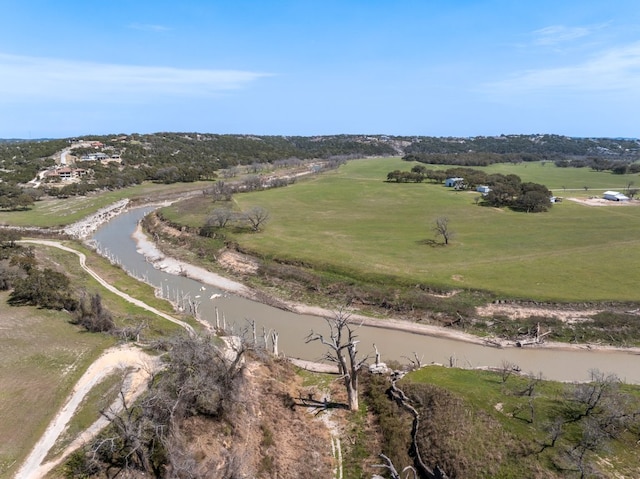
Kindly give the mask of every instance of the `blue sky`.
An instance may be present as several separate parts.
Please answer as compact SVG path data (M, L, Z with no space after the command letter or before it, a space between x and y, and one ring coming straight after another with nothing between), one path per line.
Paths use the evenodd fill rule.
M640 3L636 0L537 0L371 0L263 1L177 0L3 0L0 21L0 138L66 137L91 134L173 132L233 133L279 135L374 134L448 136L551 133L583 137L640 137Z

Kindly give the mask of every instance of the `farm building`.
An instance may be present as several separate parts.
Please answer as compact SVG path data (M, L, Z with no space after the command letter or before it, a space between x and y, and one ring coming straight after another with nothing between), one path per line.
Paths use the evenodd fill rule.
M489 186L485 185L479 185L478 187L477 185L476 191L482 193L482 194L486 194L490 192L491 190Z
M451 177L446 179L445 180L445 186L448 187L454 187L456 186L464 181L464 179L460 177Z
M629 198L623 194L615 191L605 191L603 194L603 198L607 200L614 201L625 201L629 200Z

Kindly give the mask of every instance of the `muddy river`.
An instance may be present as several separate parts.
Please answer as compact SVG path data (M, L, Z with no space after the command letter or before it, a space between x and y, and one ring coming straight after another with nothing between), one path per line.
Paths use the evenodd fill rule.
M305 344L305 337L312 331L327 333L325 320L315 316L297 314L285 311L226 292L182 276L169 274L156 269L138 252L136 243L131 236L138 222L152 207L133 209L113 219L98 229L93 238L100 248L117 261L133 276L142 279L162 291L164 296L174 300L196 303L201 318L212 323L225 321L236 333L250 328L250 322L256 323L259 341L263 333L274 330L278 332L280 354L314 361L321 359L324 351L318 343ZM640 384L640 357L636 354L619 351L574 350L521 348L505 348L501 349L453 340L379 328L362 326L357 330L360 353L373 355L375 343L384 361L393 359L405 363L416 354L424 364L435 362L449 365L451 360L459 367L499 367L505 360L518 365L523 372L542 373L543 378L566 381L580 381L588 379L590 369L616 373L624 381Z

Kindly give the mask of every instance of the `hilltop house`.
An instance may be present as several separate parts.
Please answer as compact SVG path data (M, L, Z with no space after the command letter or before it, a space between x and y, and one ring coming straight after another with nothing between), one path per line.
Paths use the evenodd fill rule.
M45 173L45 177L51 179L58 178L64 181L68 181L79 178L85 175L88 172L84 169L65 167L50 170Z
M82 161L103 161L108 159L109 157L104 153L91 153L93 154L84 155L79 159Z

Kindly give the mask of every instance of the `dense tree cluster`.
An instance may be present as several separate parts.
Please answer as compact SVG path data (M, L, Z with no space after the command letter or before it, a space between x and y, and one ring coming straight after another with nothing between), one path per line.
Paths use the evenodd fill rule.
M360 136L343 135L316 137L299 137L203 134L191 133L159 133L151 135L132 135L126 143L118 145L122 150L122 159L126 164L137 165L147 165L153 168L180 165L185 169L197 168L206 177L218 170L238 165L249 165L253 163L271 163L291 158L308 159L315 158L326 159L339 156L352 157L391 155L397 151L388 143L379 139Z
M400 183L413 182L421 182L428 178L435 183L441 183L446 178L464 178L455 188L474 190L477 186L485 185L490 187L490 191L482 197L482 204L487 206L500 207L509 207L515 210L530 212L540 212L547 211L551 206L551 192L545 185L529 182L522 182L519 176L512 174L507 175L497 174L488 174L481 170L463 167L452 168L445 170L430 170L422 165L415 165L410 172L395 170L387 174L387 181L395 181Z
M551 161L562 167L590 167L597 171L609 170L615 173L632 173L640 171L640 166L636 163L640 158L640 143L636 140L597 138L572 138L556 135L502 135L498 137L447 138L419 137L404 149L404 160L431 164L442 164L466 166L485 166L496 163L515 163L537 161Z
M67 146L68 144L67 140L36 140L34 141L13 141L9 142L5 141L0 143L0 179L6 182L21 183L25 183L34 178L38 171L48 166L54 165L50 157Z
M589 155L598 156L637 157L640 152L640 143L635 139L581 138L577 138L547 134L538 135L516 135L482 136L465 138L453 137L417 137L405 150L405 154L450 154L479 153L490 153L499 155L540 155L545 156L553 154L575 156L585 156ZM536 161L527 160L525 156L522 161Z
M41 195L40 191L30 188L22 188L12 183L4 183L0 183L0 209L7 210L15 210L28 209Z
M23 305L37 306L41 308L74 311L78 305L78 301L74 298L69 290L70 280L65 274L49 268L39 269L34 267L28 269L25 276L15 280L12 291L8 300L9 304L18 306Z

